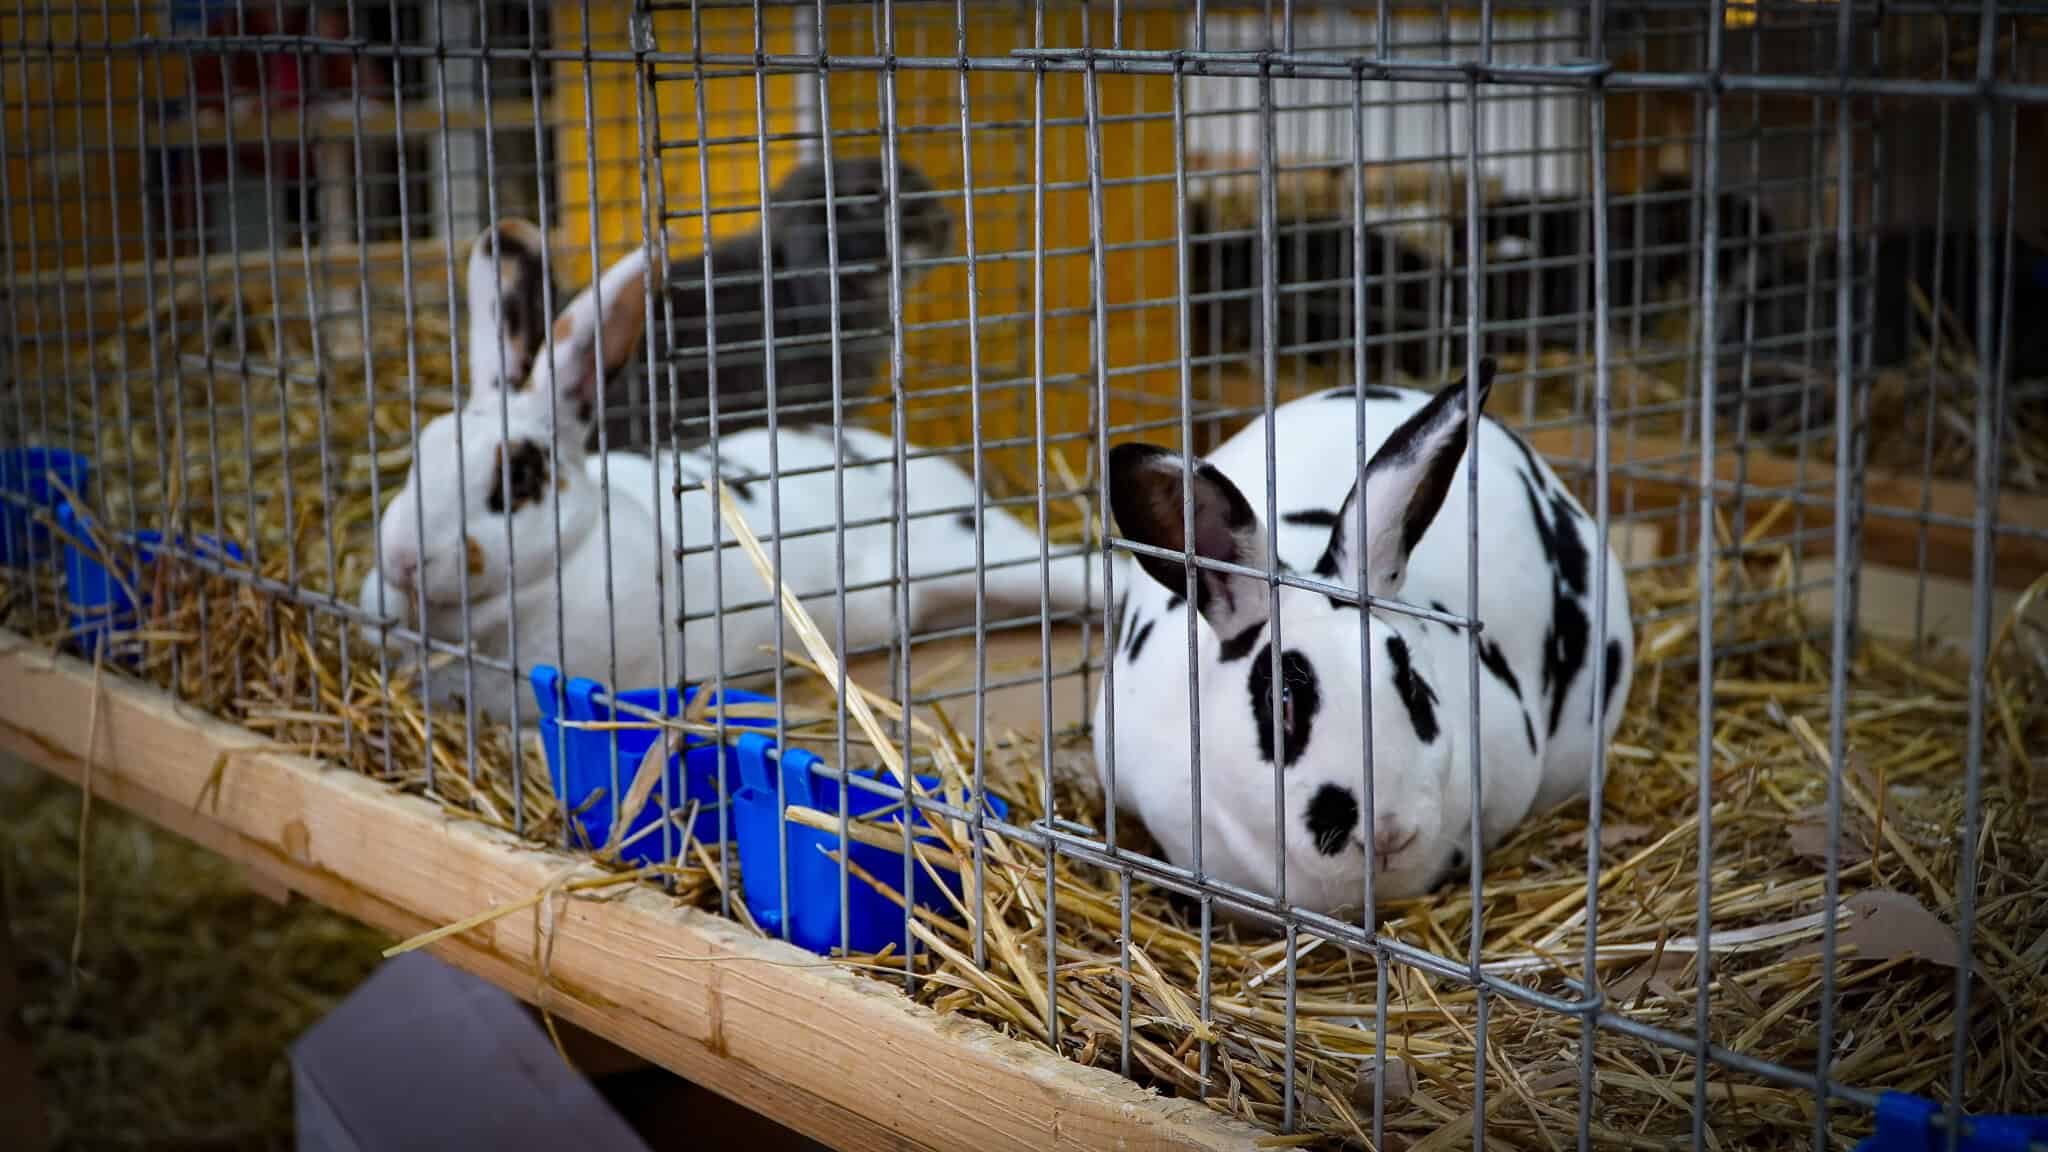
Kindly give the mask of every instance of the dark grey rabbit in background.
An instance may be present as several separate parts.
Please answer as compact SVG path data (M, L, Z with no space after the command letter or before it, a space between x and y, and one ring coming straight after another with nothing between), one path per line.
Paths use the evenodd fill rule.
M761 232L757 230L711 246L711 308L705 307L705 252L697 250L672 261L653 317L659 418L651 421L645 347L639 339L605 341L606 348L631 350L606 360L603 442L610 451L646 451L670 445L671 413L681 418L680 441L699 441L709 433L712 351L716 362L719 427L722 434L767 423L767 375L763 341ZM804 423L832 420L832 285L824 163L812 160L792 170L770 193L768 227L773 283L776 406L783 420ZM840 371L843 395L851 401L870 390L890 343L887 168L879 157L842 157L832 161L832 214L838 261ZM513 219L497 225L495 269L489 229L472 246L469 271L471 396L483 395L508 379L523 388L546 343L544 278L539 257L542 233L528 221ZM898 165L899 256L906 293L930 270L922 265L950 250L952 219L923 172L906 163ZM615 322L639 328L646 322L638 294ZM598 427L593 425L589 445L598 445Z

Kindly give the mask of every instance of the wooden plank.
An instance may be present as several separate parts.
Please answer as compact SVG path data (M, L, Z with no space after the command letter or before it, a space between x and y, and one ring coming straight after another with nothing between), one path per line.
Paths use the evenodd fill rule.
M900 992L703 912L677 907L653 890L637 889L601 902L571 901L555 919L550 983L541 988L532 968L538 942L535 916L512 914L443 944L439 954L677 1073L834 1146L852 1149L1250 1149L1259 1133L1194 1102L1164 1099L1105 1070L1085 1068L967 1020L939 1015L905 1000ZM106 676L96 708L91 667L0 630L0 745L74 781L84 776L90 737L94 793L222 854L280 877L296 891L394 934L408 934L532 895L569 862L354 774L337 771L176 702L154 689Z
M1697 449L1677 439L1634 436L1623 445L1617 436L1609 497L1619 509L1631 498L1637 512L1673 507L1698 500ZM1864 518L1862 556L1865 564L1912 571L1918 568L1920 524L1913 520L1871 513ZM2013 535L1995 536L1995 585L2001 589L2022 590L2048 568L2048 541ZM1972 530L1967 524L1935 524L1927 525L1927 569L1933 575L1962 580L1971 578ZM1914 512L1921 508L1922 486L1919 478L1871 470L1865 474L1866 500L1870 507ZM1542 428L1527 434L1532 446L1557 463L1586 468L1592 438L1587 428ZM1825 465L1807 466L1804 526L1809 531L1823 530L1834 524L1832 470ZM1754 452L1747 459L1745 482L1763 488L1789 490L1801 488L1796 460ZM1993 511L1996 524L2048 530L2048 499L2005 491ZM1935 515L1967 520L1974 514L1975 494L1972 484L1937 480L1930 485L1929 511ZM1782 496L1745 493L1742 503L1752 523ZM1737 474L1738 458L1726 454L1716 461L1716 480L1732 484ZM1832 543L1821 537L1808 545L1808 554L1831 555ZM1723 499L1724 514L1733 512L1733 497Z
M1924 581L1911 571L1882 566L1865 566L1858 581L1858 625L1876 637L1904 646L1923 641L1959 653L1967 653L1971 620L1976 602L1970 582L1930 575ZM1805 574L1810 586L1800 598L1811 620L1828 620L1832 612L1832 566L1823 561L1809 567ZM1994 632L2016 607L2021 591L1994 588L1988 606ZM1916 611L1919 617L1920 630L1915 633Z

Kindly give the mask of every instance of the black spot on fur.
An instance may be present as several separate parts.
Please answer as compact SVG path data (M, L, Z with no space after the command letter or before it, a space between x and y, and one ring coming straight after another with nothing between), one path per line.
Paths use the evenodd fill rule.
M1313 569L1313 573L1319 578L1327 580L1338 578L1338 566L1334 549L1335 537L1326 547L1318 559Z
M1149 638L1157 620L1148 620L1133 632L1127 650L1127 659L1132 662L1136 661Z
M1552 525L1552 539L1555 549L1555 560L1559 574L1566 586L1576 595L1584 595L1589 588L1588 575L1590 560L1585 543L1577 529L1581 513L1562 493L1553 493L1551 499Z
M1173 612L1181 608L1185 603L1185 597L1179 594L1175 594L1170 597L1165 609L1168 612Z
M1263 632L1265 625L1259 624L1246 629L1237 636L1224 639L1219 648L1219 662L1230 663L1243 659L1249 654Z
M1537 753L1538 749L1535 729L1526 708L1522 711L1522 718L1524 722L1525 734L1532 755Z
M1360 807L1356 794L1349 788L1326 783L1317 792L1308 805L1305 822L1318 852L1327 857L1337 855L1344 850L1359 823Z
M1565 699L1573 682L1585 663L1590 623L1578 601L1564 592L1561 581L1554 597L1552 623L1546 643L1543 671L1544 689L1550 703L1549 734L1555 736L1560 726Z
M1529 507L1532 524L1536 530L1546 561L1554 570L1557 566L1558 548L1551 520L1546 514L1545 501L1539 492L1537 482L1527 473L1521 476Z
M959 513L955 518L955 523L970 534L974 532L976 526L974 513L970 512Z
M1498 644L1482 637L1478 642L1479 653L1482 665L1492 674L1520 701L1521 695L1518 679L1508 664L1502 650Z
M1454 850L1447 868L1447 875L1457 875L1466 871L1468 867L1468 858L1463 847Z
M1282 658L1283 675L1282 686L1283 767L1291 766L1306 747L1320 703L1319 684L1312 668L1305 657L1295 650L1286 650ZM1273 738L1271 644L1262 646L1253 660L1247 683L1253 708L1262 760L1273 761Z
M1436 611L1442 614L1449 615L1453 614L1449 608L1445 604L1439 600L1432 600L1429 605Z
M1439 731L1434 709L1438 698L1429 684L1411 664L1408 646L1399 635L1390 635L1385 643L1388 655L1393 662L1395 686L1410 716L1412 725L1419 739L1425 744L1433 743Z
M1299 526L1329 528L1337 524L1338 512L1321 509L1303 509L1283 514L1282 519L1286 523Z
M1622 650L1618 638L1609 638L1605 648L1605 671L1603 691L1604 702L1603 706L1607 715L1611 716L1614 705L1614 694L1621 677L1622 667Z
M515 512L529 504L542 501L549 478L549 461L546 448L536 441L524 440L513 444L500 446L499 458L500 466L494 473L492 487L487 498L487 508L493 513Z
M1543 693L1550 709L1548 732L1555 736L1561 722L1563 703L1576 676L1585 664L1591 626L1581 599L1587 588L1591 559L1577 525L1582 516L1561 492L1552 492L1546 501L1536 480L1524 473L1522 479L1533 526L1553 574L1552 614L1543 655Z

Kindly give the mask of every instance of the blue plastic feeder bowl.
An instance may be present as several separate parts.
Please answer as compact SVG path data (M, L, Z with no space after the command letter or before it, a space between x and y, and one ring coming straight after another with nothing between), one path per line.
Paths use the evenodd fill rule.
M115 633L134 628L139 610L150 607L143 568L154 562L166 539L162 533L150 530L119 534L116 538L130 546L135 564L126 572L128 588L110 571L90 540L90 518L67 503L60 505L57 512L58 525L68 537L64 550L66 597L73 639L79 649L90 654L103 635L111 646ZM244 562L244 554L236 542L201 533L186 551L217 561ZM129 596L128 587L133 587L142 600L139 605Z
M675 689L639 689L610 694L598 682L583 677L565 681L559 669L541 664L529 677L539 708L539 727L558 803L577 816L586 844L594 850L609 842L615 800L622 801L646 753L661 733L651 729L609 731L561 727L560 721L603 722L633 720L633 713L616 714L611 701L665 716L678 716L703 688L692 684L679 695ZM685 813L693 800L700 805L690 833L699 843L714 844L721 842L718 766L722 754L728 758L728 787L737 787L739 778L729 753L707 737L685 736L682 753L671 756L665 773L669 809ZM662 791L658 788L626 832L621 859L641 865L666 862L665 853L682 847L681 835L670 837L659 831L641 833L661 818ZM768 697L728 690L722 698L727 705L773 702ZM773 719L727 719L734 727L773 728Z
M0 451L0 566L23 568L49 555L52 537L48 528L36 522L36 510L57 511L65 502L64 493L52 480L52 474L81 499L91 479L91 464L83 457L65 450L30 446Z
M1901 1092L1886 1092L1879 1097L1874 1133L1856 1146L1856 1152L1941 1152L1947 1148L1946 1133L1936 1122L1943 1117L1942 1105L1923 1097ZM1964 1133L1958 1142L1959 1152L2024 1152L2048 1142L2048 1115L1964 1116Z
M782 820L774 784L774 740L756 733L745 733L736 740L742 787L734 798L743 887L749 911L764 932L780 937L785 919L777 841L779 828L787 846L788 939L815 954L828 955L841 946L840 863L824 854L840 851L839 835ZM876 953L893 943L900 950L905 945L905 911L860 878L849 874L846 891L849 922L845 943L856 953ZM836 814L842 785L834 777L813 771L824 762L802 749L789 749L778 756L786 802ZM932 912L952 918L956 912L946 889L957 899L961 889L957 874L938 866L945 890L920 865L915 865L913 901ZM905 856L901 853L855 841L848 858L882 882L900 886ZM895 802L886 795L855 787L845 789L849 816L859 817ZM992 795L986 797L987 811L999 820L1007 818L1007 805ZM931 829L922 812L912 812L912 828ZM925 789L937 790L939 781L919 776ZM918 836L920 844L939 846L935 835ZM900 812L876 827L901 823Z

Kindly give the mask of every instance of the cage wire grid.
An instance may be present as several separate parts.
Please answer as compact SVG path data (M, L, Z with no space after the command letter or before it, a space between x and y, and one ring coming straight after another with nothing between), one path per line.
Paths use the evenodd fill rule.
M620 619L657 634L654 685L762 686L773 749L819 748L837 801L820 830L894 844L901 874L868 877L834 854L842 958L954 1007L930 957L944 944L1038 1026L1011 1030L1290 1133L1401 1141L1407 997L1420 985L1459 990L1461 1050L1405 1059L1466 1069L1470 1143L1556 1144L1547 1116L1587 1148L1628 1141L1600 1118L1613 1045L1691 1066L1689 1145L1743 1140L1706 1102L1738 1080L1795 1092L1813 1146L1841 1145L1878 1097L1837 1072L1846 853L1863 833L1851 744L1872 525L1909 525L1913 657L1961 667L1953 926L1943 1100L1955 1133L1974 1063L1998 1058L1974 1034L1987 802L2024 786L2040 724L1993 698L2007 556L2038 557L2048 524L2007 516L2000 489L2037 493L2044 366L2025 326L2035 153L2021 127L2043 107L2037 7L2021 4L1617 3L1337 8L1300 4L386 3L18 4L0 14L8 317L6 443L64 448L92 461L90 518L5 575L9 625L55 641L108 634L73 613L65 544L110 557L147 529L170 564L133 569L151 624L97 651L213 710L527 836L593 850L531 734L530 668L546 662L623 690ZM1691 1005L1652 1016L1607 991L1600 884L1551 901L1582 927L1579 954L1524 968L1487 956L1489 844L1468 820L1459 939L1385 931L1368 851L1352 916L1291 904L1278 823L1268 890L1205 870L1199 816L1191 862L1168 862L1117 802L1115 757L1083 812L1062 714L1114 690L1138 641L1118 597L1149 546L1109 529L1112 444L1150 440L1189 462L1292 399L1331 388L1442 387L1491 357L1505 367L1489 411L1531 440L1586 500L1600 550L1621 549L1632 596L1637 680L1693 677L1690 814L1692 908L1666 912L1654 953L1691 932ZM1752 662L1784 652L1826 704L1799 747L1822 766L1815 1040L1795 1064L1744 1051L1716 1016L1732 998L1713 944L1730 846L1715 835L1735 767L1724 720ZM471 454L582 367L597 374L593 524L476 524L466 501L448 531L511 568L596 532L597 578L571 589L556 566L540 614L480 619L462 562L455 605L358 601L366 574L393 571L378 520L411 501L416 563L430 556L425 485L403 486L425 428L452 410L458 491L582 468L583 447L551 439L538 462ZM1152 548L1187 574L1249 578L1359 607L1360 665L1379 659L1366 620L1399 617L1460 635L1467 747L1477 744L1484 645L1477 468L1466 472L1469 603L1409 604L1291 569ZM710 798L655 780L652 881L751 924L724 759ZM477 388L468 273L478 235L510 219L532 220L533 390ZM719 488L745 502L770 564L829 539L829 580L804 602L832 654L877 668L873 685L818 688L784 598L731 587L745 572L715 520ZM886 953L852 955L854 897L878 884L911 894L932 868L907 819L856 829L855 798L950 829L970 906L950 933L910 916ZM1569 1106L1543 1105L1498 1054L1498 1012L1571 1020ZM555 317L641 246L671 290L591 302L597 331L641 309L631 353L596 357ZM612 695L603 806L622 830L645 786L619 745L638 725L670 749L683 728ZM1303 1011L1303 957L1327 948L1372 967L1372 1012ZM1217 980L1284 1022L1259 1045L1221 1041ZM1614 868L1602 799L1629 759L1582 798L1585 877ZM1174 988L1153 961L1163 915L1143 891L1170 895L1193 986ZM1356 1027L1353 1111L1330 1104L1328 1020ZM911 468L945 463L966 473L976 498L917 509ZM768 670L739 677L725 622L770 613ZM973 559L920 569L918 523L969 528ZM1201 621L1184 612L1189 743L1201 746ZM927 627L917 585L966 578L971 607ZM612 469L616 413L633 443L703 472ZM1367 693L1355 820L1374 829L1373 706ZM784 530L804 478L830 478L831 515ZM1967 581L1964 634L1935 636L1942 576ZM989 886L1029 849L1043 883L994 907ZM1089 964L1115 970L1113 1003L1086 1001L1060 977ZM992 517L1034 524L1029 554L990 558ZM1108 956L1061 938L1061 917L1109 917ZM1077 564L1103 601L1057 608L1060 566ZM744 731L717 706L683 718L721 747ZM888 761L957 785L932 795L860 765ZM860 471L889 471L883 508L849 511ZM831 462L784 467L804 428L823 428ZM765 467L738 468L725 446L765 427ZM776 835L777 908L792 908L790 839ZM1278 484L1264 486L1264 553L1279 554ZM614 561L647 524L655 537L640 575ZM1609 759L1608 700L1591 692L1596 762ZM1268 676L1272 742L1285 747L1283 677ZM0 499L54 531L50 509L14 487ZM1899 261L1933 271L1918 295L1886 279ZM607 622L595 652L575 639L590 600ZM1280 1069L1263 1095L1231 1070L1258 1060ZM852 455L857 428L886 439L886 460ZM1600 569L1587 600L1597 621L1617 593ZM810 170L812 200L779 199L790 173ZM737 303L746 337L705 335ZM996 603L1022 572L1037 603ZM717 844L689 831L704 808L717 812ZM1206 772L1189 772L1189 812L1201 813ZM711 625L708 669L684 638ZM486 266L513 265L501 227ZM801 241L817 267L777 265ZM880 157L872 187L846 161ZM990 716L1007 691L1023 724ZM509 689L509 718L478 703ZM1289 456L1269 434L1268 476Z

